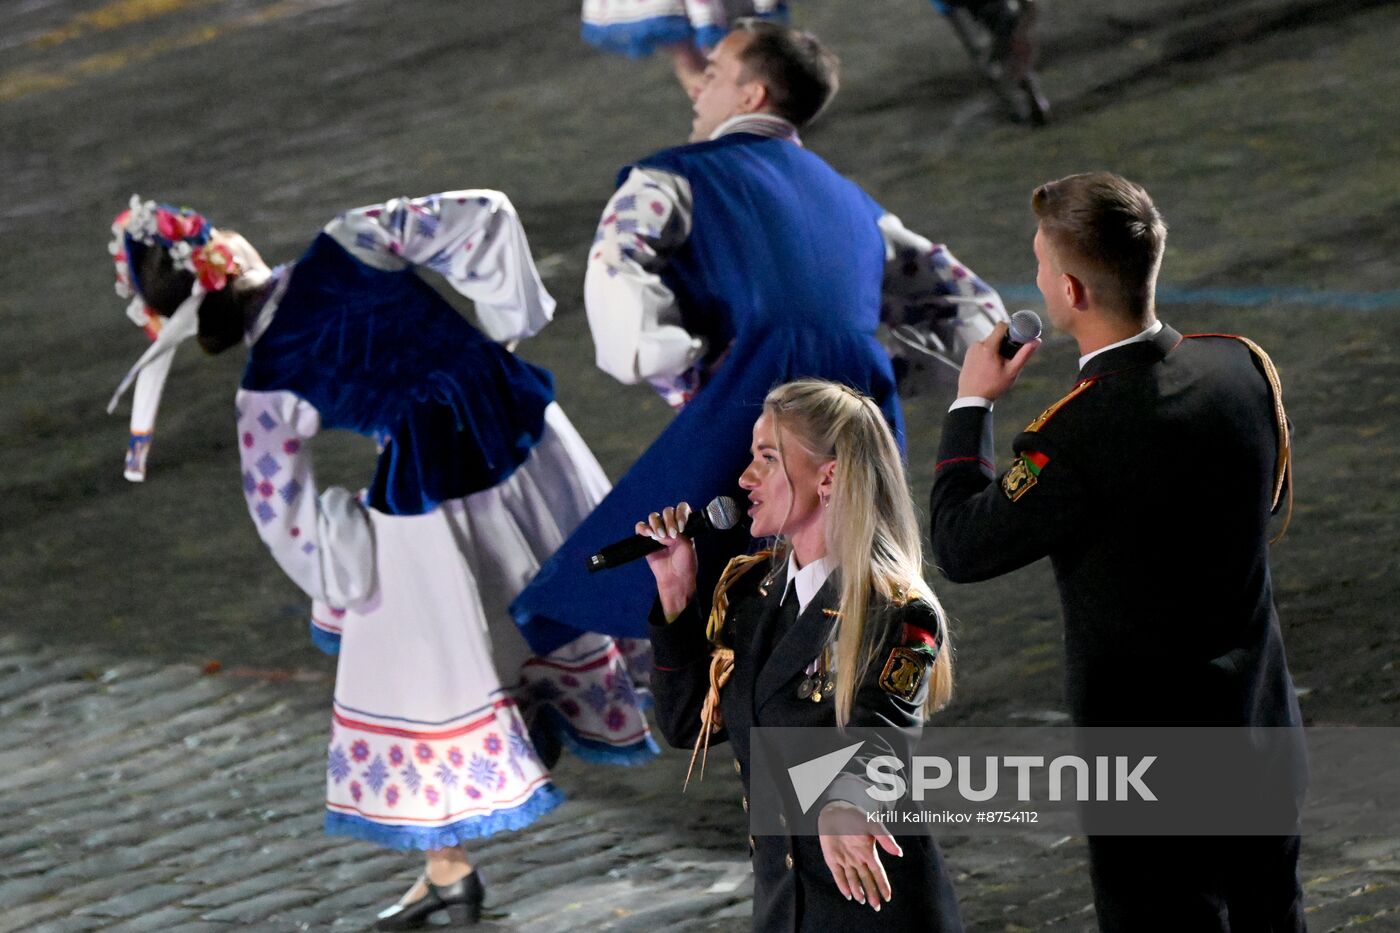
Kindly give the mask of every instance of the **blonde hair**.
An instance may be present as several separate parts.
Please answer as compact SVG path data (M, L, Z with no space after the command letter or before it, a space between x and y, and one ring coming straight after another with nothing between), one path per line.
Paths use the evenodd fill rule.
M885 633L866 626L873 593L877 604L925 603L935 615L941 639L924 708L925 716L943 708L951 697L953 681L951 642L943 609L924 578L921 537L898 446L878 406L868 397L834 381L805 379L778 386L768 393L762 409L770 418L786 471L786 455L782 449L783 428L818 462L835 460L833 491L827 506L825 532L828 557L836 566L840 584L835 703L838 726L849 722L855 694ZM780 540L778 557L786 560L788 545Z

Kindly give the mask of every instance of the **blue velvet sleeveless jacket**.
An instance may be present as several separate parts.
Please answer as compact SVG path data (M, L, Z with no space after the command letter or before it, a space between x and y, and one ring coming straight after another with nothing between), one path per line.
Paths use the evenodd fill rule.
M663 151L636 164L683 176L691 185L694 206L692 233L660 274L677 299L686 329L709 340L708 376L699 392L544 567L511 608L537 652L573 637L562 624L619 636L645 637L648 610L657 590L644 562L589 575L586 557L606 543L629 535L637 519L683 500L698 508L723 493L742 497L736 481L748 462L751 431L767 392L776 385L806 376L844 382L874 397L902 442L902 423L890 359L874 336L879 322L885 253L877 221L884 212L859 186L839 175L819 157L790 142L738 132L710 141ZM704 598L726 557L713 542L704 550L700 584Z
M524 362L482 334L410 268L386 272L361 263L329 236L321 233L289 273L291 278L270 326L253 345L241 386L249 390L294 392L319 410L323 428L343 428L377 439L383 446L369 494L369 506L388 514L423 514L448 500L493 487L508 477L528 456L543 432L545 410L554 398L551 373Z
M727 349L747 367L759 356L771 382L752 387L762 395L772 386L772 376L824 375L847 382L877 397L897 434L903 430L887 355L873 338L879 322L885 246L876 222L884 212L859 186L838 174L822 158L790 142L736 132L712 141L662 151L635 164L683 176L691 185L694 208L691 236L665 267L661 277L677 297L687 330L708 338L712 360ZM714 378L724 378L722 365Z

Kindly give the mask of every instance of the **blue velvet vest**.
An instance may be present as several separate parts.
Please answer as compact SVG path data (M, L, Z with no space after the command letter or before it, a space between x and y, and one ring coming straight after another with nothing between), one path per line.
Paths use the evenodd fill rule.
M694 203L693 232L660 274L676 296L687 331L707 337L711 355L705 381L697 394L553 556L511 606L516 620L537 652L544 653L584 631L643 638L656 585L644 561L593 575L585 569L588 554L631 533L636 520L682 500L698 508L723 493L747 502L736 481L749 461L751 431L767 392L776 385L802 377L830 378L863 390L877 402L902 443L902 422L890 358L876 339L884 271L884 242L877 223L884 211L854 183L842 177L817 156L792 143L738 132L711 141L663 151L636 164L684 176L691 185ZM730 553L712 540L701 549L700 593L705 601Z
M241 386L249 390L294 392L319 410L323 428L342 428L375 438L383 447L369 492L369 506L389 514L422 514L449 500L492 487L507 478L527 457L543 432L545 410L554 398L551 373L522 361L480 332L411 269L383 271L359 262L332 238L321 233L289 273L291 278L270 326L253 345Z

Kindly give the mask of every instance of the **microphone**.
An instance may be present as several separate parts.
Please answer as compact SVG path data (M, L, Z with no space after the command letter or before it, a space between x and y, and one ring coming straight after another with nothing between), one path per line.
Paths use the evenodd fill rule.
M693 540L697 536L711 532L731 530L740 523L742 515L734 499L727 496L719 496L714 499L701 511L692 512L682 533ZM664 545L649 536L635 534L625 539L610 544L588 558L588 569L593 572L619 566L663 549Z
M1023 345L1039 338L1042 332L1042 323L1038 315L1030 310L1019 310L1010 316L1009 327L999 346L999 353L1003 358L1012 359Z

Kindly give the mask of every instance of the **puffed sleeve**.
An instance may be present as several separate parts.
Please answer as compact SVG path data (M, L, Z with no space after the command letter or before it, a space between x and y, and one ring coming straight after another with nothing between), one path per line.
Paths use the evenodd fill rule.
M520 219L506 194L486 188L446 192L419 198L399 198L346 212L327 225L325 231L365 264L387 270L413 265L440 274L453 289L474 301L480 328L493 340L503 342L533 336L551 320L556 304L542 284Z
M902 394L913 395L932 388L947 389L956 385L956 375L967 346L988 336L997 323L1009 319L999 294L959 261L944 247L906 229L897 216L885 213L878 222L886 246L886 264L882 292L882 341L895 363Z
M242 390L237 395L238 428L243 490L251 518L273 557L293 581L315 601L341 607L370 595L374 584L374 546L371 521L365 509L348 490L332 486L317 496L312 457L307 441L319 431L319 414L309 403L288 391L262 392Z
M689 182L675 174L635 167L607 204L590 250L585 281L585 304L599 368L624 384L648 382L676 408L692 395L700 383L696 364L705 353L706 341L684 329L675 295L664 283L659 272L690 235L693 201Z

